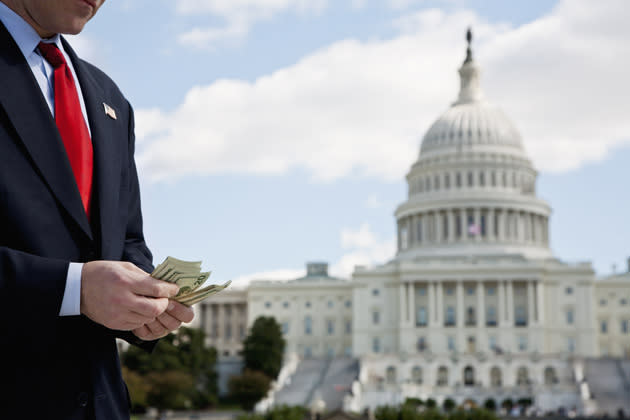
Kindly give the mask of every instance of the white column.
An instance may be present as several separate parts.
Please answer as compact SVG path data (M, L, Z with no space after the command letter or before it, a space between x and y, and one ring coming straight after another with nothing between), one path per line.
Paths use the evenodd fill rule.
M482 240L481 231L481 209L479 208L475 208L473 212L474 222L476 226L477 226L479 230L479 234L476 234L474 237L475 242L479 242Z
M476 288L477 300L477 308L476 312L477 320L477 325L480 329L485 326L485 292L484 285L483 281L479 281Z
M405 324L406 320L406 298L405 294L406 288L404 283L400 283L399 286L399 319L400 317L399 325L401 326Z
M503 280L499 280L497 283L498 303L498 317L497 326L501 326L505 325L506 320L505 301L505 289Z
M463 241L467 241L468 239L468 222L466 219L466 208L463 208L459 209L459 219L462 226L462 235L461 240Z
M436 307L435 288L436 287L434 282L427 282L428 296L428 309L427 307L428 315L428 324L431 328L436 325L437 317Z
M542 281L538 279L536 287L537 299L537 304L536 306L538 310L538 324L543 325L545 321L545 312L544 289L544 285Z
M455 239L456 228L455 223L455 215L453 210L448 210L447 214L448 220L448 242L452 243Z
M435 234L435 242L437 243L441 243L442 241L442 216L440 212L436 211L435 213L434 211L434 223L433 221L435 228L434 232Z
M533 281L529 280L527 282L527 288L528 310L528 326L532 326L535 322L535 318L534 314L535 310L534 295L534 285Z
M496 241L496 238L494 234L494 224L495 210L494 208L490 208L487 212L486 219L486 236L487 240L492 242Z
M416 310L415 305L415 298L416 294L415 287L415 283L410 281L407 285L408 289L408 321L411 326L415 326L415 314Z
M465 316L464 318L465 311L463 297L463 283L460 279L456 283L456 326L459 328L463 328L465 323Z
M437 322L440 327L444 327L444 319L443 296L443 286L441 281L437 281L436 283L437 301Z
M509 325L510 326L514 326L514 303L513 284L511 280L507 281L507 286L506 290L507 294L507 318Z

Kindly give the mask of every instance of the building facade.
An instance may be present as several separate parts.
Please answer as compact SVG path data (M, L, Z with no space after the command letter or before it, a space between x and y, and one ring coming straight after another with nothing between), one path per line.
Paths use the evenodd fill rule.
M309 264L304 277L290 281L255 281L238 297L247 314L247 326L261 315L276 317L287 339L287 351L305 358L351 356L360 359L360 374L349 405L356 409L399 403L408 397L454 399L459 403L482 404L487 399L532 399L543 410L576 407L588 411L591 397L583 364L590 359L604 357L630 358L630 273L597 278L589 262L569 264L554 257L549 245L550 205L536 195L537 172L524 149L519 132L503 112L484 98L480 85L480 69L473 58L469 43L466 57L459 71L461 82L458 98L432 125L423 138L418 158L407 173L408 197L395 211L398 251L389 262L373 268L357 267L350 280L330 277L325 263ZM201 305L206 314L215 312L206 308L221 300L222 296ZM213 332L213 320L203 324Z

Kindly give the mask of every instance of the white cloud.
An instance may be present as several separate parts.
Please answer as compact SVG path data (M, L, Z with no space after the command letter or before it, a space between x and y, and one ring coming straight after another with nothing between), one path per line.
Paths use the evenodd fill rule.
M329 274L341 278L350 279L356 265L360 265L368 267L383 263L394 257L396 249L394 238L384 240L379 238L373 233L369 224L363 223L358 229L342 228L340 235L340 241L343 248L350 251L341 256L338 261L331 265L329 269ZM301 277L306 274L304 269L274 269L240 276L233 280L233 286L240 288L248 287L252 280L262 280L285 281Z
M382 200L380 200L376 194L372 194L370 195L369 195L365 202L365 206L372 209L379 208L383 206L384 204Z
M189 31L179 35L178 40L180 44L201 49L212 49L218 42L233 39L240 39L245 37L256 22L268 20L280 13L289 11L300 14L311 13L318 13L327 6L327 0L180 0L176 5L177 11L181 14L188 15L205 13L220 18L223 22L220 26L200 27L193 28Z
M522 27L486 23L472 12L462 11L448 14L438 10L422 11L395 22L400 33L392 39L365 42L342 40L309 55L292 65L250 82L226 79L190 89L183 102L173 112L149 111L170 124L147 129L139 119L139 136L146 142L138 159L146 177L155 180L191 175L224 173L283 174L294 168L305 168L315 180L328 181L349 175L374 177L400 181L417 156L420 136L457 96L458 81L456 70L464 57L464 29L472 24L475 33L474 54L482 69L482 85L488 98L507 112L521 132L527 149L539 170L564 171L604 158L614 148L630 142L630 108L627 103L630 91L627 75L630 64L630 25L625 24L630 17L622 0L599 3L575 0L562 2L550 14Z

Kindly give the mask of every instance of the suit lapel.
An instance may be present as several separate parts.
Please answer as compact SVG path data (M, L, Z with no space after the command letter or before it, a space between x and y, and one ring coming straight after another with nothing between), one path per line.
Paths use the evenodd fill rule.
M0 104L5 111L36 168L54 195L87 236L91 238L91 230L81 200L65 149L47 104L29 66L12 38L4 26L0 22Z
M120 177L121 170L120 161L121 151L118 149L120 142L114 141L114 134L113 129L120 120L114 120L105 113L103 104L110 102L102 88L92 75L87 64L80 60L65 39L61 37L64 47L71 59L81 87L89 121L94 154L94 174L93 179L94 185L93 194L97 194L92 201L98 206L98 210L92 215L97 215L100 229L101 250L105 250L108 242L109 234L116 225L115 220L119 199Z

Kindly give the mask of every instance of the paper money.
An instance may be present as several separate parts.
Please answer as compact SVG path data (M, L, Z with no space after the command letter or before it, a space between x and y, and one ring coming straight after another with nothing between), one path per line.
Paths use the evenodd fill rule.
M222 285L215 284L199 289L209 278L211 272L201 272L201 261L185 261L169 256L153 270L151 276L157 279L177 284L180 288L178 294L173 299L187 306L191 306L226 288L232 282L229 281Z

